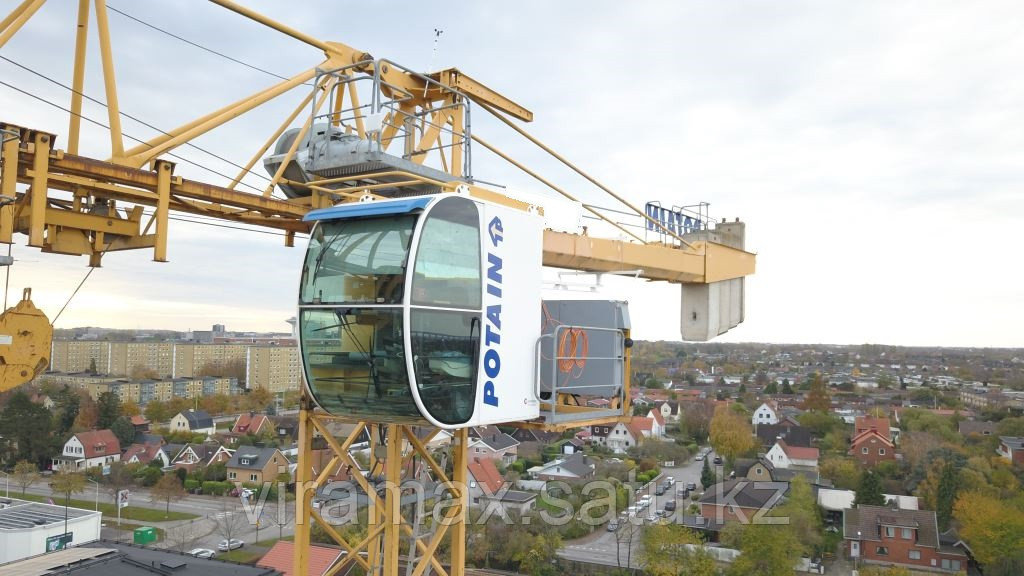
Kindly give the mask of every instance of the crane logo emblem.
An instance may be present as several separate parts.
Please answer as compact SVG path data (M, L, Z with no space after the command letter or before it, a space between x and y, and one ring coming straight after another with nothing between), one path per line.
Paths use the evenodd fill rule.
M488 253L487 288L487 294L496 299L486 307L487 322L484 341L486 348L483 358L484 362L484 369L487 379L484 385L483 402L488 405L498 408L499 398L496 392L495 381L500 373L501 363L500 347L501 341L501 326L502 270L503 262L501 257L494 252L503 241L503 226L499 217L493 217L488 226L488 233L491 243L491 249Z

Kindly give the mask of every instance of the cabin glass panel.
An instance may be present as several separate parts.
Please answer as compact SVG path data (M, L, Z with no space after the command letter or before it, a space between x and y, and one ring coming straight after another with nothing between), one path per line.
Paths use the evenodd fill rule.
M378 304L401 304L404 292L405 274L408 252L416 217L410 214L397 217L369 218L320 222L313 230L302 274L300 300L301 304L330 304L353 303Z
M303 309L300 316L303 360L310 389L319 405L332 414L362 416L387 416L397 421L413 421L421 418L411 394L403 347L402 309L398 307L374 308L345 308Z

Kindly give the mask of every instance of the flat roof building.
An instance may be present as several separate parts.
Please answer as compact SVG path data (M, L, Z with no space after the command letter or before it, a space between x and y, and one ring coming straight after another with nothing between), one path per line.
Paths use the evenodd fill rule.
M57 549L79 545L99 539L101 527L101 513L71 507L67 508L67 528L65 532L65 510L63 506L32 502L11 498L0 498L0 574L10 574L4 564Z

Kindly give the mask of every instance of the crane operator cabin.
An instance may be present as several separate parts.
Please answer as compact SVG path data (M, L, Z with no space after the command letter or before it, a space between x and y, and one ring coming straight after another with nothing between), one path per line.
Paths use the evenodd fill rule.
M540 337L542 217L535 213L507 207L455 193L341 205L310 212L305 219L314 223L301 277L299 315L303 363L310 393L317 404L331 414L391 423L426 424L446 428L535 419L540 411L536 388L535 351Z

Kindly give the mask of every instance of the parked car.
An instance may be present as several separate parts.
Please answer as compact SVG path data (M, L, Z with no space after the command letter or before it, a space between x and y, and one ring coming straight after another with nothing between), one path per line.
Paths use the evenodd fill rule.
M705 457L706 456L702 453L698 453L695 457L695 461L703 461Z
M233 550L241 548L245 545L244 541L237 539L232 539L230 540L222 540L218 545L218 549L221 551L226 551Z
M722 464L722 458L719 456L715 456L713 463L716 465Z
M659 515L655 514L649 514L646 519L647 523L653 524L654 523L659 519Z
M610 532L616 532L619 526L617 520L613 520L608 523L607 527L607 531Z
M689 491L693 491L697 489L697 488L696 484L691 482L686 485L686 489Z
M690 494L690 490L685 487L680 487L677 491L677 495L681 498L689 498Z
M663 485L658 485L656 489L655 494L659 496L665 494L666 490L666 486L662 484Z
M675 484L675 480L673 476L668 476L665 481L669 487Z
M189 551L188 554L194 557L199 558L212 559L216 557L216 552L210 549L202 548L196 548Z
M664 511L671 513L675 511L676 509L676 503L674 500L670 500L664 504Z

